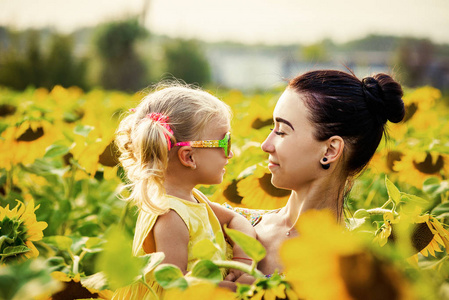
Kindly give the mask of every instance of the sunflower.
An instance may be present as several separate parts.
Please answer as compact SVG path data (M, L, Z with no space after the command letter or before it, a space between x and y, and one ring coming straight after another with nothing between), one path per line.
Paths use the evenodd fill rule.
M402 182L406 182L416 187L421 188L423 183L427 178L435 176L441 177L441 173L445 173L445 164L446 158L438 153L412 151L408 150L400 153L407 153L401 155L393 164L392 170L396 171L395 176L397 176L398 180Z
M56 271L51 273L51 276L58 281L63 283L63 286L61 290L53 294L49 299L53 300L64 299L88 299L112 299L113 291L103 288L106 284L106 280L102 274L103 273L97 273L88 277L83 277L78 273L74 275L69 275L62 272Z
M429 214L419 215L421 208L415 208L412 216L406 216L406 222L410 222L409 227L411 243L413 249L415 253L407 260L414 265L417 266L419 252L426 257L431 256L436 257L435 252L441 252L443 251L440 246L449 250L449 233L438 220ZM388 242L393 242L396 240L395 231L395 224L399 224L401 221L401 215L395 216L392 212L388 212L383 215L384 223L375 237L375 241L382 247Z
M2 155L0 159L0 167L9 170L15 165L20 163L25 164L32 164L36 158L43 157L47 147L53 144L60 135L55 128L49 121L42 119L35 119L33 120L26 120L21 122L14 126L11 126L1 133L0 140L0 151ZM33 152L29 150L33 148Z
M5 207L0 207L0 248L1 258L0 262L3 264L16 259L24 259L36 257L40 254L34 245L33 242L41 240L43 236L43 230L47 227L47 223L42 221L38 222L36 219L35 210L37 210L39 206L34 207L34 201L31 199L27 205L23 204L20 200L15 200L19 203L12 209L9 209L9 204Z
M241 202L245 207L269 210L270 209L276 209L282 207L286 204L291 192L292 191L277 188L272 185L271 180L271 174L267 168L261 165L257 165L254 173L246 177L237 183L237 189L238 193L242 198Z
M287 240L281 247L280 254L284 267L285 280L292 284L294 291L302 298L314 300L330 299L412 299L406 282L401 274L388 263L379 259L370 252L367 247L370 242L365 240L351 232L346 231L341 225L337 224L335 217L330 211L323 210L321 211L308 211L301 215L296 227L299 233L298 237Z

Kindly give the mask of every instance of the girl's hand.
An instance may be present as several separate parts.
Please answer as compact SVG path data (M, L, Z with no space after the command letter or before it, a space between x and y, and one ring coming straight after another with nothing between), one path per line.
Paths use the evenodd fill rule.
M256 279L252 276L246 273L239 270L231 269L230 269L229 273L226 277L225 280L227 281L231 281L240 283L245 284L252 284L255 280Z

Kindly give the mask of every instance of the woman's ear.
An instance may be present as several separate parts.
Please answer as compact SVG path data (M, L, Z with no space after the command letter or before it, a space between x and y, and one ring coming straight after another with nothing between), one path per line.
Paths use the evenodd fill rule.
M188 146L183 146L179 148L177 154L178 154L178 158L182 165L189 168L194 169L196 169L196 164L194 156L194 151L192 147Z
M331 136L326 142L327 147L326 152L324 156L324 157L328 158L326 163L330 163L334 162L338 160L342 154L344 149L344 140L339 136Z

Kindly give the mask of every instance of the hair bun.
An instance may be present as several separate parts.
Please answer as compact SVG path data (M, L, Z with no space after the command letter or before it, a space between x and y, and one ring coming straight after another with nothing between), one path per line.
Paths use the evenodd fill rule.
M397 123L403 120L405 113L404 103L402 99L403 93L401 86L390 76L386 74L380 73L371 77L367 77L362 80L362 86L366 101L369 109L383 120L384 124L388 120L393 123Z

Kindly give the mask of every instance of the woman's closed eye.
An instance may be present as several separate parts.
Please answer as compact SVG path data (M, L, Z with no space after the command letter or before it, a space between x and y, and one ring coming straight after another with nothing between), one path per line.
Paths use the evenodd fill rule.
M273 130L275 134L281 136L283 136L287 133L271 128L270 129L272 132Z

